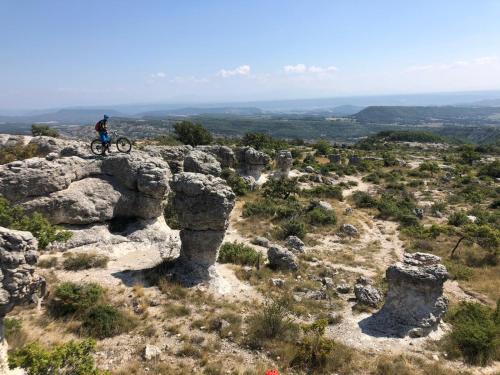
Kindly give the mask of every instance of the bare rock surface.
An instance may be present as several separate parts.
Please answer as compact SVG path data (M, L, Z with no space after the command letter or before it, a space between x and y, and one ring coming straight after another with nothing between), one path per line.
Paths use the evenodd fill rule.
M276 168L277 166L279 176L283 178L287 178L289 174L291 168L293 164L293 160L291 152L287 150L282 150L277 153L275 160L276 158Z
M258 180L265 166L269 164L270 158L265 152L258 151L251 147L247 146L237 149L236 156L238 161L240 172L245 175L251 176Z
M203 145L201 146L197 146L196 149L210 154L214 156L220 164L222 168L234 168L237 162L235 153L233 151L230 147L221 145Z
M435 255L423 253L416 253L412 254L406 253L402 262L391 265L386 272L386 277L389 287L385 303L381 310L363 322L364 327L386 334L401 337L408 335L412 337L425 336L437 328L448 307L447 299L443 295L443 285L448 277L447 269L440 263L441 259Z
M208 153L204 152L200 150L191 150L186 156L184 160L184 172L190 172L220 176L222 171L221 165L214 156Z
M179 173L184 171L184 161L185 157L189 152L193 150L193 147L188 145L176 146L159 146L149 145L144 147L143 151L154 157L162 159L167 162L170 168L173 173Z
M285 241L285 245L288 249L292 251L292 252L303 253L305 252L305 245L304 243L299 237L295 236L288 236Z
M375 307L382 301L382 296L379 290L373 286L369 284L365 285L361 284L356 284L354 287L354 293L359 304Z

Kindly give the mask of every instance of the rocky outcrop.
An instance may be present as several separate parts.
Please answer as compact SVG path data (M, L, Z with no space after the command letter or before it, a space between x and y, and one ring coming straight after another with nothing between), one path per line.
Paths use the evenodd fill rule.
M270 268L278 269L290 271L294 271L298 270L298 262L296 256L290 251L280 246L276 245L271 245L268 249L267 255Z
M276 166L278 170L278 176L282 178L288 178L289 173L291 168L293 164L293 160L291 152L287 150L282 150L277 153L275 160L276 160Z
M38 243L31 233L22 231L11 230L6 228L0 227L0 373L4 374L8 373L6 358L7 344L4 337L3 322L5 315L9 312L17 305L30 302L35 300L37 291L44 289L45 283L44 279L35 274L35 267L38 257L37 249Z
M119 154L100 159L84 159L77 157L62 158L51 161L39 157L0 166L0 193L14 203L20 203L26 210L42 212L52 224L88 224L106 221L118 217L133 217L143 219L153 219L163 214L163 202L169 191L168 179L170 178L170 170L165 162L142 153Z
M350 237L356 237L359 235L359 231L358 230L354 225L350 224L342 224L340 228L340 233L343 235Z
M220 176L222 171L221 165L214 156L208 153L204 152L200 150L191 150L186 156L184 160L184 171L204 174L208 174L216 176Z
M354 287L354 292L356 299L359 304L365 305L373 307L377 307L382 300L382 296L379 290L373 286L369 284L365 285L361 284L356 284Z
M293 252L300 253L304 253L305 251L305 245L304 243L299 237L295 236L288 236L285 241L285 246L290 250Z
M330 154L329 153L328 158L330 162L330 163L335 164L341 164L341 155L339 154Z
M237 162L235 154L231 148L227 146L217 145L203 145L195 147L197 149L210 154L214 156L220 164L223 169L228 168L234 168Z
M366 323L368 327L388 335L403 337L407 335L417 337L426 335L436 328L447 310L448 303L443 294L443 285L449 276L444 265L440 264L440 258L432 254L420 253L405 254L403 261L390 266L385 273L388 284L388 292L384 305L381 310L369 319Z
M193 150L193 147L188 145L176 146L158 146L150 145L145 147L144 147L143 151L152 156L156 158L160 158L167 162L173 174L174 173L179 173L184 171L184 161L185 157L189 152Z
M251 176L258 180L260 177L262 170L268 165L270 161L270 157L266 153L258 151L251 147L247 147L238 148L236 155L238 162L238 166L241 174Z
M180 235L182 244L174 277L187 284L193 284L210 279L214 272L213 266L216 261L219 247L222 242L228 223L229 215L234 206L235 195L223 179L209 175L204 175L196 173L184 172L174 176L170 186L175 193L173 205L178 215L178 219L181 229Z

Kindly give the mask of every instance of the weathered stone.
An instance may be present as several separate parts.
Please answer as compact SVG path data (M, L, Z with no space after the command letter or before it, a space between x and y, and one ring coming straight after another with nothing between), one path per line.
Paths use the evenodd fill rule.
M280 150L276 155L276 166L278 170L278 173L281 178L287 178L289 174L291 168L293 164L293 160L291 152L287 150Z
M316 170L311 166L306 166L304 170L307 173L316 173Z
M268 253L267 253L269 264L271 268L294 271L298 270L298 262L296 256L290 251L280 246L276 245L271 245L268 249Z
M257 237L256 236L252 242L256 245L264 247L269 247L270 242L267 238L258 236Z
M154 345L147 344L144 349L143 356L144 359L148 361L153 359L159 356L161 353L162 352L160 348Z
M183 172L184 168L184 162L185 156L194 148L188 145L176 146L156 146L150 145L145 147L144 147L143 151L154 157L162 159L167 162L170 168L173 173L178 173Z
M201 146L198 146L195 148L213 155L217 159L220 164L222 168L234 168L237 162L235 154L231 148L227 146L217 145L205 145Z
M330 163L335 164L340 164L341 162L341 155L339 154L331 154L327 156L329 157L328 158L330 162Z
M358 156L356 155L352 155L349 157L348 164L351 165L356 165L360 164L361 160L362 159Z
M382 296L379 290L372 286L373 285L368 285L356 284L354 288L354 293L359 304L367 305L372 307L376 307L382 300Z
M305 252L305 245L301 239L299 237L295 236L288 236L285 241L285 245L288 249L292 251L292 252L303 253Z
M406 253L402 262L390 266L385 273L389 288L385 303L381 310L372 316L365 324L369 328L389 335L402 336L408 335L415 337L426 335L437 327L441 319L447 311L448 301L443 295L443 285L448 277L447 269L440 262L440 258L432 254L420 253L410 254Z
M345 283L341 283L336 286L336 288L337 292L342 294L346 294L350 292L351 290L351 288L349 284Z
M359 235L359 231L358 230L354 225L350 224L342 224L340 228L340 231L341 233L350 237L356 237Z
M284 286L285 281L282 279L276 278L272 278L271 280L271 284L276 287L280 287Z
M237 149L236 156L238 161L240 172L241 174L254 177L257 181L259 179L262 171L265 167L270 161L270 157L266 153L258 151L251 147L247 146Z
M214 156L208 153L204 152L200 150L191 150L186 156L184 160L184 172L190 172L206 174L217 176L220 176L222 169L220 164Z

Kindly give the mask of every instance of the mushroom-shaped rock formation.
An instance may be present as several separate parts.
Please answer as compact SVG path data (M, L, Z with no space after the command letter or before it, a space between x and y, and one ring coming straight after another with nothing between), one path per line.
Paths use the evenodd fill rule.
M293 160L291 152L287 150L282 150L277 153L276 158L276 166L278 170L278 176L284 178L288 178L289 173L293 163Z
M177 269L174 276L185 284L194 284L208 280L214 275L213 266L217 258L219 246L222 242L228 223L229 216L234 206L235 195L223 179L209 175L186 172L175 175L171 182L171 187L175 194L173 201L173 205L176 212L181 229L180 235L182 244L179 257L176 263Z
M202 145L195 148L203 151L212 155L218 160L222 168L233 168L236 164L236 158L235 154L231 148L227 146L217 145Z
M30 232L18 231L0 227L0 374L8 374L7 360L6 356L7 350L7 344L4 337L3 320L6 314L12 310L14 306L34 300L37 291L44 288L45 284L45 280L41 277L35 274L35 266L38 257L37 248L37 241Z
M403 337L407 335L414 337L424 336L436 329L448 306L447 300L443 295L443 285L449 276L444 265L440 264L441 259L435 255L423 253L406 254L404 257L403 261L390 266L386 271L386 277L389 289L384 305L381 310L363 322L362 325L371 330L391 336Z
M184 161L185 157L189 152L193 150L193 147L188 145L176 146L156 146L151 145L144 147L143 151L154 157L162 159L167 162L170 168L173 173L179 173L184 171Z
M239 169L241 174L254 177L257 181L259 179L262 171L265 167L270 161L270 157L265 153L258 151L251 147L246 146L238 149L236 154L239 166Z
M208 153L204 152L200 150L191 150L186 156L184 160L184 171L204 174L208 174L216 176L220 176L222 171L221 165L214 156Z

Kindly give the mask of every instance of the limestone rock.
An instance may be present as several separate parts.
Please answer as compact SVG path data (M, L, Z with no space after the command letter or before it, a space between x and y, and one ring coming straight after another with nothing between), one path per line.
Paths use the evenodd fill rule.
M305 252L305 245L301 239L299 237L295 236L290 236L286 238L285 245L288 249L292 251L292 252L303 253Z
M410 254L406 253L402 262L390 266L385 273L388 284L388 292L385 303L381 310L368 321L370 327L390 335L402 336L409 335L413 337L426 335L437 327L441 319L447 311L448 301L443 295L443 285L448 277L448 273L444 265L440 264L440 258L432 254L420 253Z
M208 153L204 152L200 150L191 150L186 156L184 160L184 172L193 172L197 173L208 174L216 176L220 176L222 171L220 163L216 159L215 157Z
M341 233L342 233L350 237L356 237L359 235L359 231L358 230L354 225L350 224L342 224L340 228Z
M269 264L271 268L294 271L298 270L298 262L296 256L290 251L280 246L276 245L273 245L268 248L267 257L268 255Z
M253 242L253 244L264 247L269 247L270 243L270 242L267 238L258 236L254 238L252 242Z
M327 156L329 157L328 158L330 162L330 163L335 164L340 164L341 162L341 155L339 154L331 154Z
M173 173L181 173L184 169L184 162L185 156L194 148L188 145L176 146L156 146L150 145L145 147L144 147L143 151L154 157L162 159L167 162L170 168Z
M270 157L266 153L258 151L251 147L247 146L246 147L242 147L237 150L236 155L238 161L240 172L245 175L251 176L258 180L260 176L262 171L265 167L270 161Z
M144 351L143 355L144 359L148 361L153 359L159 356L161 353L162 352L160 348L154 345L147 344L144 349Z
M311 173L316 173L316 170L311 166L306 166L304 170L306 171L304 172Z
M372 307L376 307L382 300L382 296L379 290L371 285L356 284L354 288L354 293L359 304L367 305Z
M285 178L289 177L288 176L293 163L293 160L291 152L287 150L282 150L277 153L276 158L276 166L279 172L280 177Z
M237 162L235 154L231 148L227 146L217 145L204 145L202 146L197 146L196 149L198 149L214 156L220 164L222 168L234 168Z

